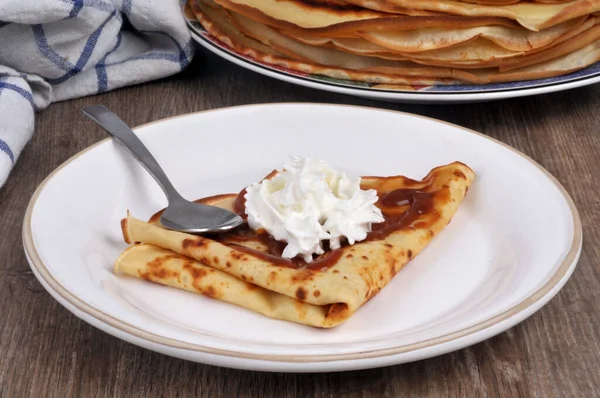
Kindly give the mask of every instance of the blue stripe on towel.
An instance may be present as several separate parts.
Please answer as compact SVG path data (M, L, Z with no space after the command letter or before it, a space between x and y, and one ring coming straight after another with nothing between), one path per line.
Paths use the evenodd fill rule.
M54 51L48 43L44 31L42 24L36 24L31 26L37 46L41 53L47 58L55 65L65 71L69 71L75 67L63 57Z
M73 18L77 17L84 5L84 1L82 0L73 0L73 7L70 12L68 18Z
M14 155L11 149L8 145L4 140L0 139L0 152L3 152L8 155L8 156L13 164L14 164L15 158L14 160Z
M36 108L33 99L32 94L26 90L16 85L2 81L0 81L0 91L4 89L10 90L15 92L20 95L28 101L34 110L36 110Z
M105 92L108 86L108 81L106 71L106 60L108 56L118 49L121 44L122 40L122 35L120 32L117 37L117 40L114 47L104 55L104 56L98 63L95 68L96 70L98 82L98 93Z
M97 43L98 39L107 23L116 15L116 10L113 10L109 15L105 21L93 32L87 40L81 55L78 60L76 65L66 73L62 76L57 78L50 78L46 79L50 84L55 85L60 84L64 82L73 76L78 73L84 68L91 56Z

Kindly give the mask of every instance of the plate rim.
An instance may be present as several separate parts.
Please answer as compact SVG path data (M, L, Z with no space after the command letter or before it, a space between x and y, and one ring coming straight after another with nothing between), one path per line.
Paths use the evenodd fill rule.
M33 211L41 193L48 182L64 168L80 157L97 147L111 140L110 136L91 145L72 156L52 171L38 186L29 201L23 221L22 234L23 247L29 264L38 278L42 278L44 287L48 286L63 300L82 313L123 333L155 344L192 352L246 360L294 363L352 361L383 357L411 352L427 348L432 349L457 340L472 337L490 330L495 326L527 312L547 297L538 309L549 301L565 284L576 267L582 245L583 237L582 225L579 213L569 193L551 173L525 154L494 138L470 129L441 120L406 112L361 106L317 103L285 102L280 103L252 104L205 110L173 116L136 126L134 130L175 119L201 114L217 112L227 112L238 109L299 106L310 107L332 107L358 109L370 112L388 112L444 124L493 142L516 154L541 171L558 190L568 206L571 216L573 228L573 237L569 250L553 275L538 289L508 309L476 324L451 333L414 343L379 349L374 349L355 353L310 355L270 354L251 353L205 346L155 334L121 320L87 303L59 283L42 260L35 246L33 237L32 222ZM502 331L514 326L518 321Z
M270 69L265 66L243 58L227 49L216 44L199 34L190 26L190 22L186 19L188 29L193 39L204 48L216 55L245 69L274 79L309 88L365 98L393 101L409 101L417 103L451 103L485 101L490 101L531 96L559 92L595 84L600 82L600 74L587 77L581 77L574 80L538 86L497 90L469 92L456 92L440 93L424 91L418 92L380 90L364 87L353 87L333 84L326 81L319 81L305 78L274 69Z

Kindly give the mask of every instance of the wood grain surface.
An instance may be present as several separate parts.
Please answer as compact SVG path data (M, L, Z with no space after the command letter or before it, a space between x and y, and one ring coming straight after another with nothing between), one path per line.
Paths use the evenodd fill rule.
M600 85L542 96L471 105L405 105L371 101L299 87L250 72L201 51L190 68L178 76L101 95L54 104L38 115L35 136L25 149L7 183L0 191L0 397L236 397L447 397L594 397L600 393ZM171 116L202 110L236 105L269 102L323 102L362 105L400 110L429 116L477 130L502 141L529 155L556 176L573 197L583 219L584 247L580 262L569 282L549 304L523 323L489 340L457 352L414 363L372 370L324 374L284 374L241 371L202 365L161 355L124 342L81 321L56 302L42 287L29 268L21 245L21 225L28 200L39 183L55 168L75 153L107 136L80 115L82 106L101 103L116 111L132 126Z

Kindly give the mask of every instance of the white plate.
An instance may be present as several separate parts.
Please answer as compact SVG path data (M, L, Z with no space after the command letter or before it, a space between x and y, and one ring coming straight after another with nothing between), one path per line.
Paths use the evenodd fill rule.
M136 130L184 196L192 198L237 191L281 164L291 153L321 158L340 169L367 175L407 175L419 179L433 167L458 160L469 164L478 175L453 222L413 261L403 268L388 286L345 323L328 331L271 319L210 298L132 278L112 275L112 263L124 247L118 223L129 207L136 217L145 218L165 205L165 198L152 178L119 146L108 139L78 154L56 170L38 188L29 205L24 222L23 239L28 260L41 283L65 307L89 323L124 340L169 355L214 365L270 371L333 371L384 366L430 357L471 345L503 331L528 317L551 299L565 283L575 267L582 243L581 224L576 209L564 189L540 166L508 146L463 128L403 113L355 107L306 104L283 104L247 106L193 114L144 125Z
M322 90L351 95L361 97L395 102L414 103L461 103L480 102L536 95L562 91L593 84L600 82L600 62L578 71L566 75L536 80L480 85L415 86L408 90L400 90L378 89L375 84L335 79L317 75L298 72L257 61L236 51L209 34L197 21L186 18L189 30L195 41L213 53L242 67L267 76L291 83Z

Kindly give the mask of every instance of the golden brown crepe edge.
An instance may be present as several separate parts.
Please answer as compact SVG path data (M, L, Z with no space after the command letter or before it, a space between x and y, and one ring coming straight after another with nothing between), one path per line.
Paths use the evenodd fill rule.
M285 320L310 326L323 328L336 326L344 320L336 316L327 321L332 305L318 306L308 303L271 291L234 277L223 272L207 266L193 259L155 245L147 244L137 244L127 247L115 261L114 269L116 273L199 294L247 309L274 319ZM333 315L337 312L334 308Z

